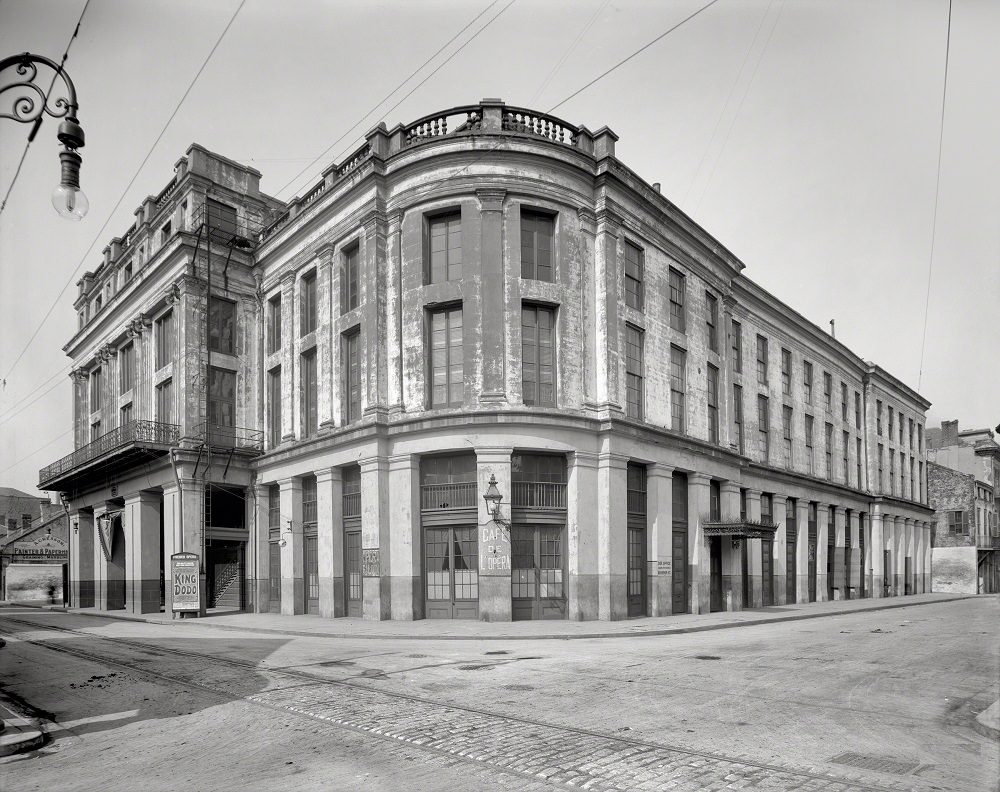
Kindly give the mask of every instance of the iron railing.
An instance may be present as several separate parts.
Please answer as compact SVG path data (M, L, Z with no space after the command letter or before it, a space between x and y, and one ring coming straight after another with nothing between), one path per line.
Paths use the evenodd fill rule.
M39 471L39 481L40 485L98 458L128 446L136 444L167 446L176 444L179 439L179 427L176 425L143 420L133 420L106 433L95 440Z
M194 437L210 444L214 448L232 449L257 453L263 453L264 439L264 431L242 427L234 427L222 426L201 422L194 427Z
M566 483L514 481L512 485L511 504L513 508L525 508L545 510L566 510Z
M357 517L361 516L361 494L359 490L358 492L344 492L342 498L342 516L346 518L349 517Z
M475 482L462 482L456 483L421 485L421 510L440 510L466 508L475 508L477 504L476 495L477 486Z

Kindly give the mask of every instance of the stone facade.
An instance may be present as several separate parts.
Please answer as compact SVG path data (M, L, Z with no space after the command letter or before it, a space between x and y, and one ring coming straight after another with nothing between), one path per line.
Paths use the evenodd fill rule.
M597 619L754 607L831 598L912 593L929 589L931 519L923 429L927 401L876 364L869 363L744 276L742 262L615 157L616 135L487 100L390 129L380 124L350 158L327 169L315 187L283 207L256 192L253 174L195 147L192 151L222 170L199 183L210 196L222 175L247 187L246 201L230 194L232 205L281 212L244 246L231 246L210 270L197 239L188 239L148 274L177 301L183 356L168 373L180 393L179 438L166 446L153 464L159 479L124 458L118 467L127 531L144 524L144 510L163 514L163 551L204 547L204 536L239 543L245 608L368 618ZM214 413L204 394L205 348L217 323L205 318L209 271L212 297L233 301L234 348L208 362L235 374L232 414ZM81 526L105 511L109 493L75 474L44 473L51 485L78 483L74 503ZM246 503L239 526L219 526L203 498L213 484ZM224 444L189 429L207 419L217 436L238 425L263 435L262 445ZM94 543L79 551L81 578L107 579L107 560ZM108 336L86 316L76 360ZM100 293L100 272L81 285L82 310ZM82 366L77 399L91 387L93 366ZM482 497L493 484L502 499L495 515ZM136 305L157 299L155 290L136 290ZM111 252L106 266L120 266L127 252ZM183 198L176 188L162 211ZM157 306L142 309L155 323Z

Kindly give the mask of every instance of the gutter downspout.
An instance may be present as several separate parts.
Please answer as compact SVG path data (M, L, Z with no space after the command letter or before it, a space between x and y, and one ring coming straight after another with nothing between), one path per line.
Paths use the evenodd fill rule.
M264 401L265 387L265 325L266 321L262 285L263 278L259 271L254 273L256 283L255 294L261 319L258 323L258 370L260 374L258 378L258 398L257 402L258 424L263 429L262 436L266 434ZM251 560L253 564L252 575L253 587L252 591L253 607L254 612L260 612L260 604L258 600L258 593L260 589L258 577L259 571L259 535L260 527L258 523L257 483L258 477L256 470L251 469L251 496L253 500Z

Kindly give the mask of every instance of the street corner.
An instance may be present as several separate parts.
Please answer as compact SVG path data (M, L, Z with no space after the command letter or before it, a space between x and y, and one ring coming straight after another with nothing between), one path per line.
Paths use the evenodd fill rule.
M23 714L11 700L0 690L0 758L31 751L44 745L48 741L48 736L38 719Z

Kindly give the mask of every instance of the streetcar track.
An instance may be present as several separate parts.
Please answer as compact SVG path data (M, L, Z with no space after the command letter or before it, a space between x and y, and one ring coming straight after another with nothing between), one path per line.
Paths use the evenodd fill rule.
M272 688L249 695L224 692L217 683L211 687L185 675L161 673L134 661L130 662L78 648L57 644L41 639L13 637L13 640L93 662L116 666L135 673L147 675L175 685L197 688L223 701L241 701L274 711L287 712L396 742L403 741L415 747L441 755L460 758L481 765L485 761L469 752L438 748L432 745L440 739L415 740L400 736L399 730L377 728L347 719L326 717L309 711L305 705L269 703L264 697L310 688L345 688L368 697L404 701L419 706L469 715L476 719L504 721L533 729L567 733L625 747L638 752L659 751L780 774L878 792L896 792L903 787L892 785L885 786L854 778L818 772L709 751L660 743L541 720L514 714L499 714L458 703L444 703L409 693L382 690L354 681L359 678L329 679L287 666L274 667L177 648L169 648L132 639L98 635L78 629L34 622L0 614L0 621L24 626L36 631L46 631L102 641L134 651L151 651L166 660L165 655L202 660L214 667L223 666L238 670L292 679L300 683ZM538 780L538 773L526 773L512 766L487 761L492 768Z

